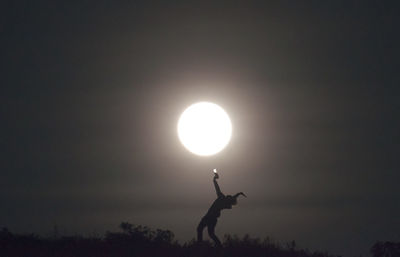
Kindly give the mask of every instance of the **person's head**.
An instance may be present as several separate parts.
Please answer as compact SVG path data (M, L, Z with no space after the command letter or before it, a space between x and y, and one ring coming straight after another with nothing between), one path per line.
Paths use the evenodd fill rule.
M230 207L231 208L232 206L237 204L237 198L231 195L227 195L226 198L226 202Z

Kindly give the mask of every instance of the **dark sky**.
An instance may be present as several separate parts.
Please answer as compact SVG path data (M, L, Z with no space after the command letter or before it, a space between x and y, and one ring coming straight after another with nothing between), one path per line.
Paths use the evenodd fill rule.
M232 233L274 238L279 241L296 240L299 246L350 256L366 253L376 240L400 241L399 137L400 115L398 6L382 1L232 1L211 3L184 1L123 1L80 1L76 4L65 1L10 1L0 5L1 74L0 79L1 151L0 172L0 224L15 232L50 233L56 224L64 234L102 232L115 229L123 221L172 230L181 242L194 238L197 224L215 198L211 169L219 168L221 189L226 194L244 191L248 196L230 211L223 211L216 234ZM177 119L186 106L201 100L212 101L222 106L230 115L234 128L232 141L224 151L212 157L199 157L190 153L180 144L176 132Z

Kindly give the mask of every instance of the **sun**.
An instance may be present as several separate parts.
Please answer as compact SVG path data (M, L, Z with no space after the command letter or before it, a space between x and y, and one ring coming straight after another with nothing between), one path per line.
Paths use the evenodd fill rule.
M188 107L180 116L177 127L179 139L186 149L197 155L204 156L214 155L224 149L230 141L232 134L232 126L231 121L227 113L219 105L209 102L198 102Z

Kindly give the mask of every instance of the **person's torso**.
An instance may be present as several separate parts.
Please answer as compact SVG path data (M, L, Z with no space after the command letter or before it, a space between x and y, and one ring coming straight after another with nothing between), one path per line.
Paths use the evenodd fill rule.
M213 203L209 209L206 215L206 216L213 217L219 217L222 209L227 209L228 207L226 203L225 197L218 197Z

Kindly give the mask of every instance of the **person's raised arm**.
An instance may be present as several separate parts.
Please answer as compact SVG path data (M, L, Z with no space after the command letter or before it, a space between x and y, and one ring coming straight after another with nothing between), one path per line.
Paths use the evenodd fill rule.
M214 179L213 177L213 181L215 188L218 198L219 197L225 196L224 195L221 191L219 186L216 180L219 178L218 174L215 174Z

